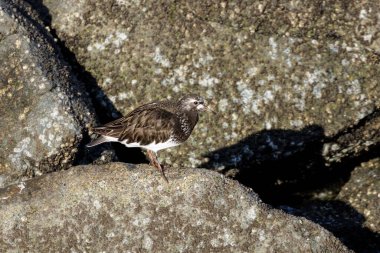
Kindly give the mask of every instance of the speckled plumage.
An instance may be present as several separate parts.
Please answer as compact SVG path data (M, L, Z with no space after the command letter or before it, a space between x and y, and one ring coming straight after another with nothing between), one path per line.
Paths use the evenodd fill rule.
M99 127L94 128L93 132L101 136L86 146L91 147L106 142L119 142L128 147L139 147L148 150L148 156L152 163L162 172L162 169L151 150L155 153L162 149L179 145L188 139L198 121L198 113L207 109L206 103L202 97L195 95L187 95L176 101L161 101L153 102L140 106L123 117Z

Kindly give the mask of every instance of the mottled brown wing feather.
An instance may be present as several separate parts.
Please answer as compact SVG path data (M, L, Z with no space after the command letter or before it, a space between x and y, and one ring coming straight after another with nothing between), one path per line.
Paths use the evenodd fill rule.
M96 128L92 131L96 133L117 138L121 141L127 140L128 143L137 142L142 145L146 145L155 141L156 143L165 141L170 138L175 122L175 118L173 113L158 107L156 103L151 103L138 107L127 115L121 118L111 122L101 127Z
M138 113L144 110L152 109L157 107L154 102L149 104L146 104L139 107L132 111L127 115L125 116L110 122L102 126L93 128L92 131L100 135L108 136L112 137L119 138L124 129L128 119L130 116Z

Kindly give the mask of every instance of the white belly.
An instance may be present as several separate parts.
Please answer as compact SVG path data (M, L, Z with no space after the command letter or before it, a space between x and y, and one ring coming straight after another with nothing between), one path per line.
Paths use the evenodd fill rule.
M157 143L154 142L147 145L141 145L141 144L136 142L132 143L127 143L127 140L120 142L117 138L113 137L108 137L107 135L107 140L111 142L118 142L126 146L127 147L137 147L146 149L151 150L155 152L157 152L160 150L176 146L177 146L181 143L178 143L170 139L169 140L165 142Z

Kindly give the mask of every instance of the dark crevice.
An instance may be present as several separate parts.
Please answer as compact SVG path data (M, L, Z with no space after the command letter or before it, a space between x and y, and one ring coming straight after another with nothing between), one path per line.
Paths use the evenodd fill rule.
M61 49L65 60L71 65L74 72L78 77L79 81L85 84L85 88L91 99L99 124L104 124L122 116L122 114L117 110L98 84L96 78L79 63L74 53L66 46L64 42L59 39L57 39L57 44ZM127 148L124 146L117 143L112 143L111 145L115 151L119 161L130 163L146 163L147 161L140 148ZM88 134L87 129L85 129L84 138L79 148L80 152L78 152L78 161L82 159L82 158L88 151L85 145L90 142L90 137ZM58 38L55 30L54 29L50 30L54 37ZM98 147L94 147L93 149L104 148L103 144Z
M59 48L64 61L70 65L72 71L78 80L84 87L85 91L88 93L99 124L104 124L122 116L122 114L118 111L98 84L96 78L79 63L75 53L71 51L64 41L59 38L55 29L52 28L52 18L47 7L39 0L26 0L38 13L45 26L50 28L50 32L55 41L54 42ZM84 146L91 141L88 129L84 128L82 132L83 138L78 148L74 165L90 163L105 149L109 148L111 144L103 144L90 149L90 150ZM140 148L127 148L122 145L111 143L112 147L115 151L118 161L130 163L146 163L147 161ZM44 29L41 26L40 29Z

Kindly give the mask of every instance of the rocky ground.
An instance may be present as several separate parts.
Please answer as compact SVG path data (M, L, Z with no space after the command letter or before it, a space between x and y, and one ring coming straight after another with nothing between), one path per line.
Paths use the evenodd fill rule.
M380 154L380 51L379 22L380 4L375 1L348 2L326 1L227 1L143 1L5 0L0 2L0 57L3 63L0 73L0 211L2 231L0 245L2 251L107 251L120 250L162 252L329 252L379 252ZM147 162L139 149L127 149L119 145L105 145L89 150L84 147L91 137L91 127L119 117L138 105L156 99L173 98L189 92L198 93L210 100L218 115L203 115L189 141L180 147L160 152L160 159L167 165L170 184L166 185L151 167L133 165Z
M331 233L306 219L289 215L272 208L261 202L257 195L251 191L217 173L199 169L170 169L167 174L170 183L166 184L158 173L149 166L139 166L117 163L102 166L78 166L66 171L52 173L42 177L5 188L0 194L1 246L2 251L11 250L39 252L54 251L94 252L100 250L108 252L121 252L127 249L131 252L288 252L349 252Z

